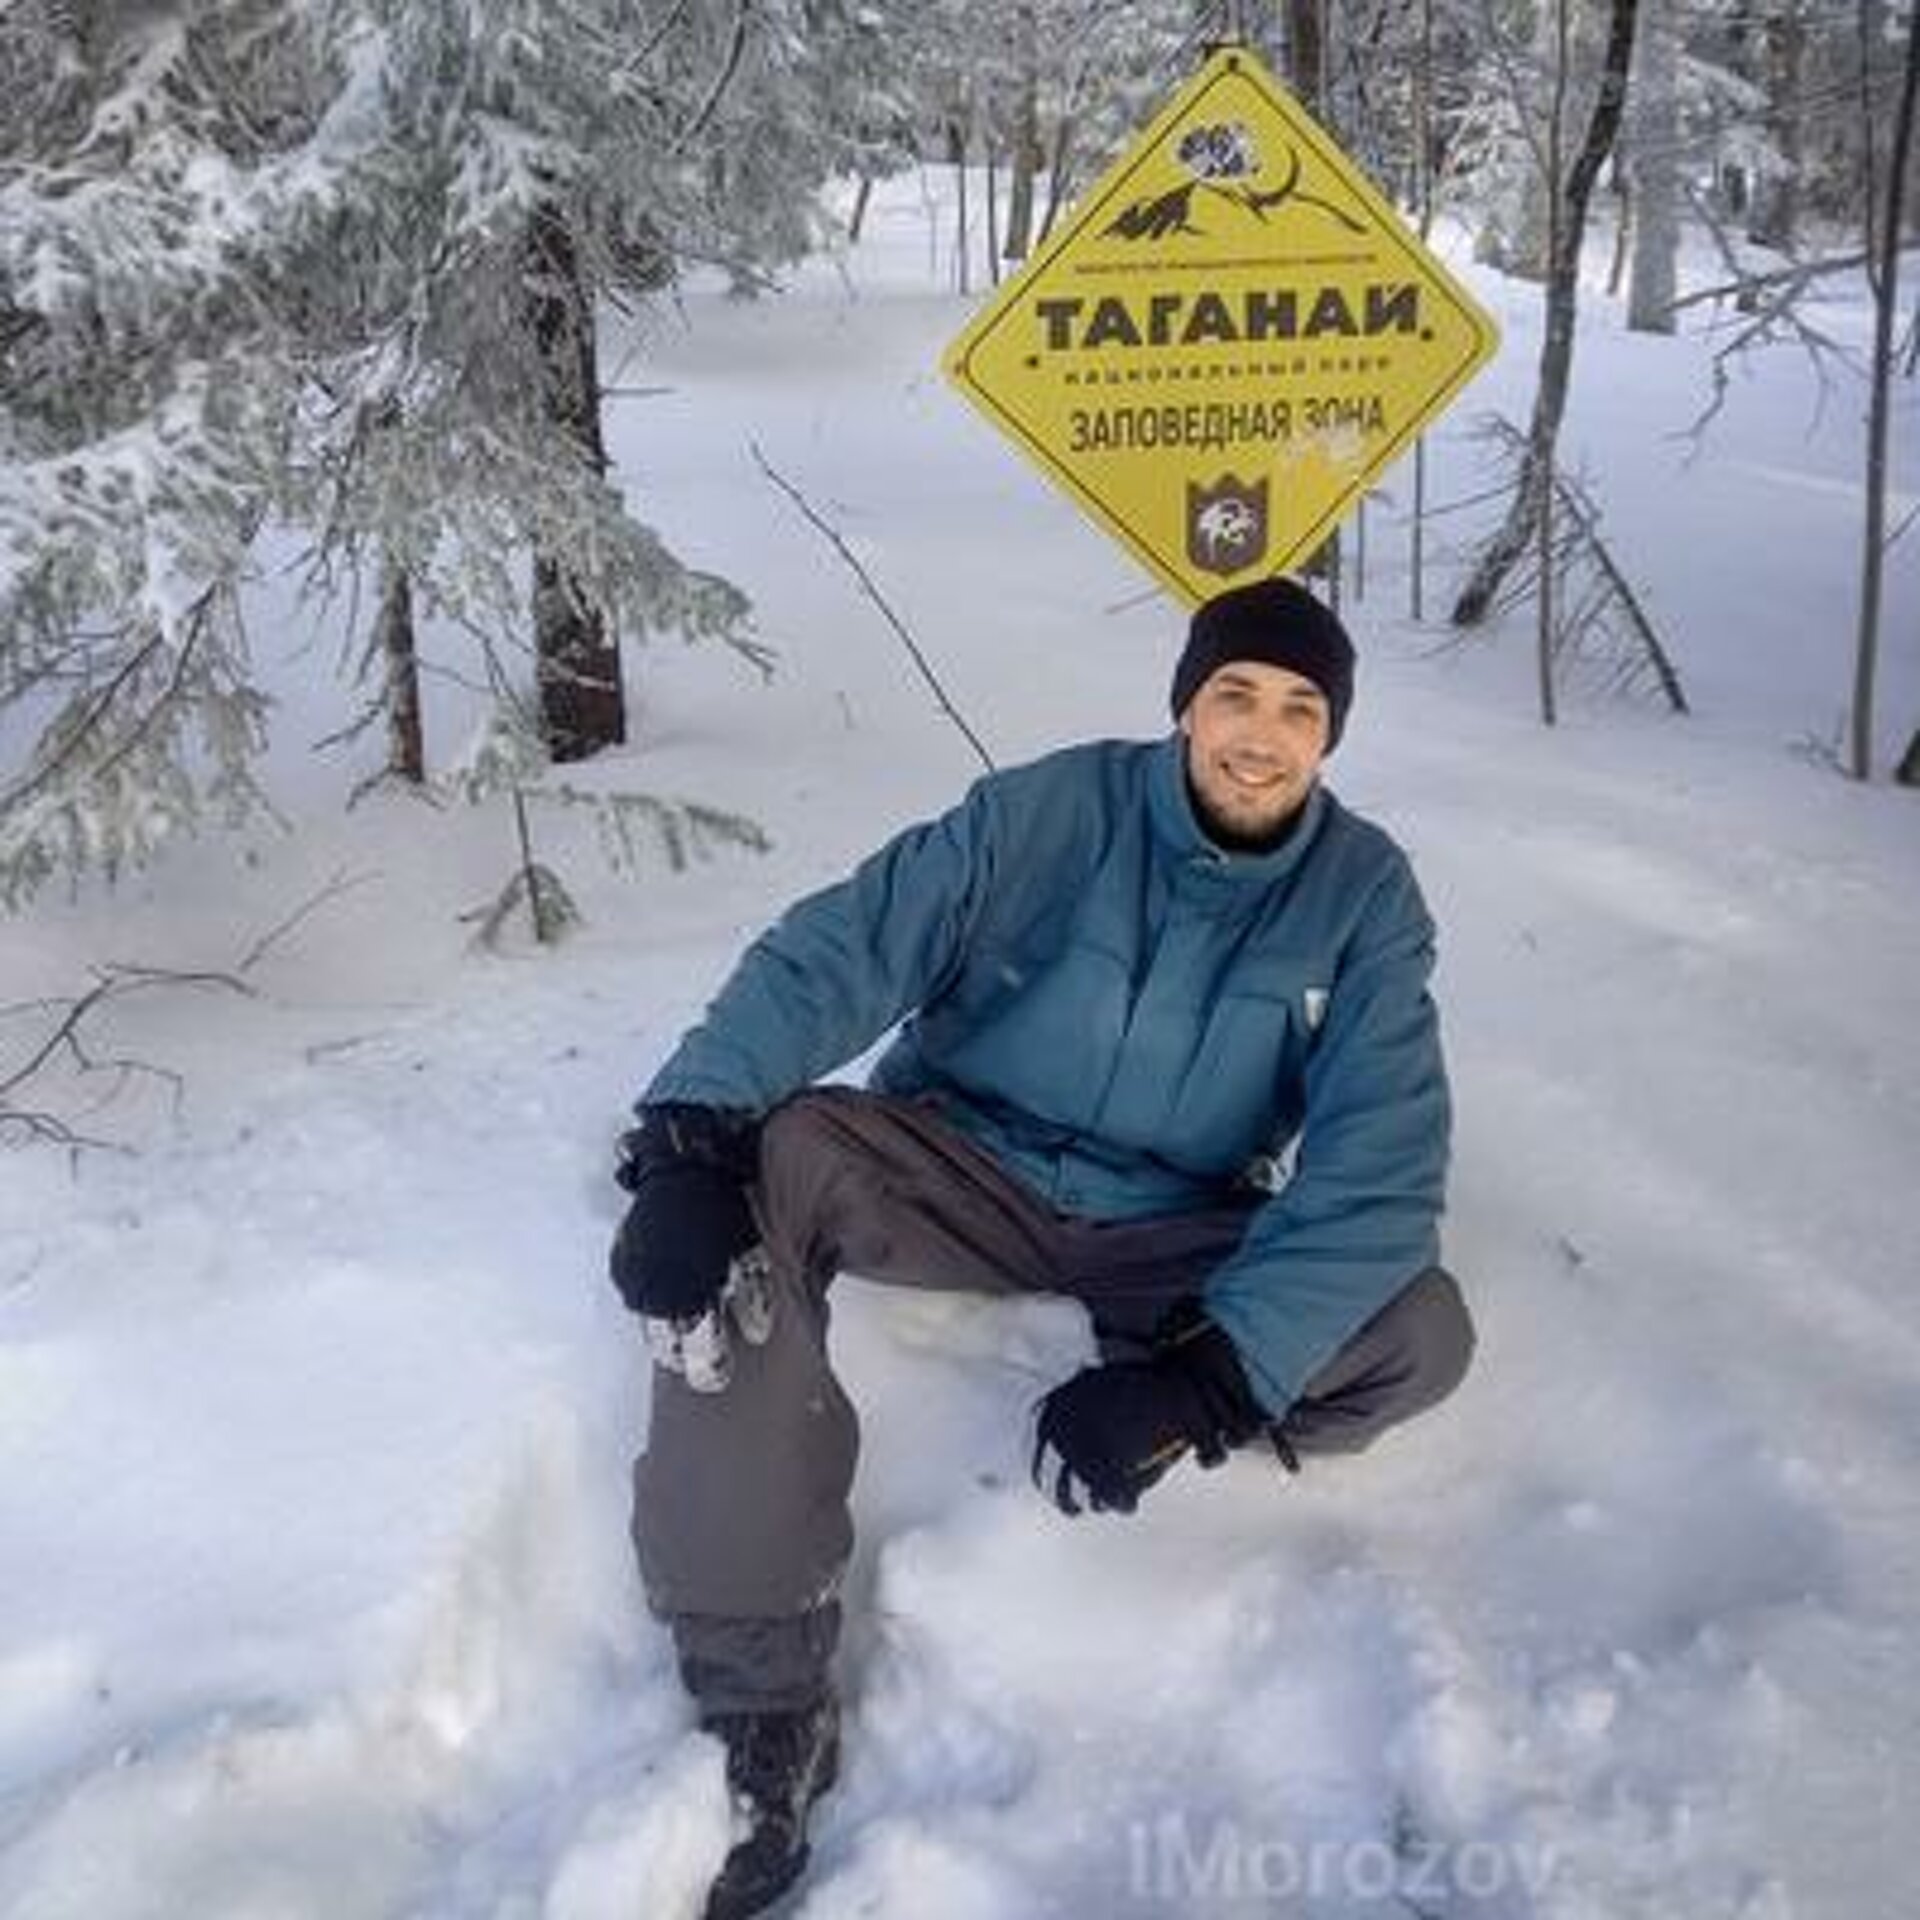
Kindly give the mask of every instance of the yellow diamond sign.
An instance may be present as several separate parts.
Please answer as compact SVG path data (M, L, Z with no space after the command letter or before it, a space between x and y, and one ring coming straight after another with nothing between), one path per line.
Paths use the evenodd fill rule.
M949 349L946 371L964 393L1187 603L1237 583L1282 571L1314 551L1377 476L1495 352L1495 325L1310 116L1245 49L1217 52Z

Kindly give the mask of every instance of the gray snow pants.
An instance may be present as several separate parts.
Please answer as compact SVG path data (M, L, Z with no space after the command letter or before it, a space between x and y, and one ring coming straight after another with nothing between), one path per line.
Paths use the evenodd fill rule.
M770 1115L763 1131L757 1208L776 1286L774 1334L762 1348L735 1347L733 1380L722 1394L693 1393L678 1376L655 1369L648 1446L634 1466L633 1536L651 1608L671 1624L685 1684L708 1713L802 1704L823 1691L839 1625L838 1587L853 1546L848 1502L858 1441L857 1416L828 1363L828 1288L836 1272L924 1289L1067 1294L1085 1304L1105 1352L1145 1342L1167 1307L1195 1291L1244 1234L1247 1207L1108 1224L1055 1215L926 1105L838 1087L794 1097ZM1423 1270L1314 1377L1281 1426L1298 1455L1352 1452L1447 1396L1466 1373L1473 1328L1455 1282L1442 1268Z

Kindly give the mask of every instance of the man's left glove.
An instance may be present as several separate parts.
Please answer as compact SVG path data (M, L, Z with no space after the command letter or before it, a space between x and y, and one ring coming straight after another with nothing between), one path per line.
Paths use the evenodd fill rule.
M758 1124L748 1114L684 1103L666 1103L642 1109L639 1125L621 1137L615 1180L634 1197L610 1253L610 1275L625 1304L641 1318L649 1346L661 1367L683 1375L697 1391L720 1391L731 1377L731 1331L757 1346L770 1334L772 1293L748 1193L757 1170Z
M1268 1419L1250 1388L1229 1336L1189 1301L1169 1315L1149 1361L1110 1362L1085 1369L1047 1394L1038 1405L1031 1470L1036 1487L1069 1516L1087 1511L1133 1513L1140 1497L1189 1451L1203 1467L1217 1466L1230 1450L1263 1431Z

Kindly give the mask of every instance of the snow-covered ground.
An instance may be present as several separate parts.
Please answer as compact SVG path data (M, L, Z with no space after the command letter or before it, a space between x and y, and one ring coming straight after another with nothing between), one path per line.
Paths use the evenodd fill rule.
M1699 709L1686 721L1575 689L1554 733L1534 721L1525 632L1453 646L1407 620L1403 470L1369 526L1361 695L1331 781L1412 847L1444 929L1443 995L1461 1119L1448 1244L1484 1333L1477 1373L1453 1403L1363 1458L1283 1481L1255 1460L1167 1483L1131 1522L1067 1523L1026 1488L1020 1452L1027 1404L1086 1348L1072 1310L841 1289L835 1340L866 1421L844 1785L823 1809L805 1919L1019 1920L1038 1914L1893 1920L1920 1816L1920 1635L1920 794L1844 783L1816 750L1837 736L1850 669L1862 400L1783 352L1750 362L1698 450L1673 435L1704 403L1707 342L1631 338L1591 299L1568 434ZM0 1060L47 1024L19 1002L78 990L95 961L227 969L337 875L338 889L224 987L154 989L107 1009L98 1044L184 1076L180 1117L143 1081L89 1123L141 1153L0 1157L0 1916L13 1920L604 1920L690 1914L728 1836L718 1748L695 1732L627 1561L624 1486L648 1391L637 1338L601 1277L618 1198L605 1174L622 1111L753 929L899 824L949 803L975 766L855 580L754 465L753 442L853 543L1003 762L1085 734L1156 732L1180 617L941 385L936 357L966 308L945 290L944 232L912 178L885 195L862 247L754 306L696 292L634 334L612 425L621 474L686 556L747 586L780 670L763 688L730 656L663 644L636 655L638 741L596 780L736 806L767 824L776 850L620 879L575 819L535 819L589 924L558 953L476 954L459 914L497 891L514 857L505 813L342 797L366 766L306 752L339 716L321 687L336 647L267 580L256 625L284 692L276 785L302 837L206 840L119 889L40 903L0 939ZM1481 279L1507 348L1436 439L1439 492L1476 490L1465 428L1481 407L1524 408L1537 338L1534 292ZM1883 765L1920 717L1917 548L1898 547L1890 581ZM1864 339L1860 289L1828 282L1826 326Z

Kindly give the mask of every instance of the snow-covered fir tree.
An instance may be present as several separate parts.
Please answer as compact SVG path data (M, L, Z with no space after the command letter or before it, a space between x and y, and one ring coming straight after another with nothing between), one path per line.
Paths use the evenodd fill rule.
M15 903L65 865L123 869L214 809L237 816L265 802L250 772L267 712L246 648L245 586L254 539L271 523L307 533L316 588L404 581L411 606L450 613L471 630L524 647L533 564L551 602L589 622L609 657L621 632L733 633L746 609L734 588L682 566L604 476L591 320L599 290L659 288L690 262L719 264L746 286L814 241L816 190L833 172L864 161L896 113L881 87L886 10L837 0L673 1L232 0L127 7L22 0L0 16L0 59L13 79L0 115L0 899Z

